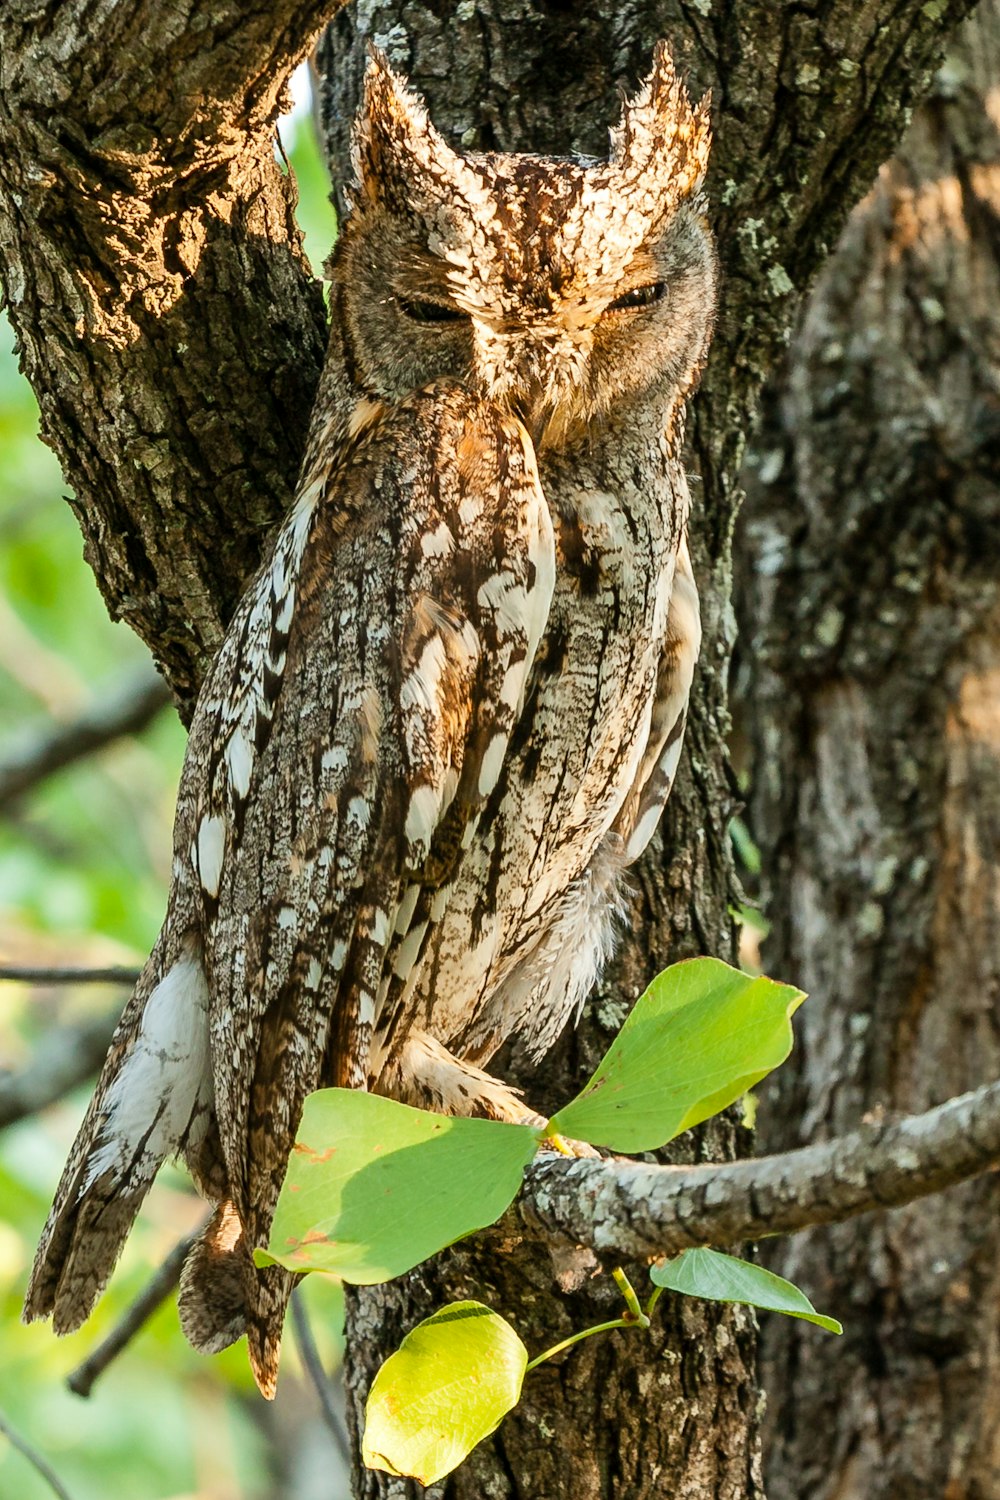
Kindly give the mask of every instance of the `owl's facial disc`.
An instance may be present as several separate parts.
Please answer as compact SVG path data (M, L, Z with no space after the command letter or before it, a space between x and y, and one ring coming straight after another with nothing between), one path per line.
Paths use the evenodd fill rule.
M670 214L627 256L620 254L613 222L601 237L600 223L581 246L575 217L570 216L570 234L551 233L548 255L541 255L522 271L520 282L509 273L483 285L478 308L472 303L472 289L456 300L472 307L472 376L477 389L519 414L538 447L563 448L584 435L594 422L609 419L629 424L636 400L663 407L664 419L678 389L686 389L702 359L707 328L705 309L711 307L714 294L714 257L697 205L683 204Z
M659 46L651 74L624 108L605 164L496 153L461 155L434 128L422 103L379 55L373 57L355 130L356 206L345 226L335 261L338 305L352 379L368 393L391 401L441 377L453 377L518 414L539 444L564 447L596 419L630 421L633 401L648 398L664 415L689 387L702 356L714 298L714 258L698 198L710 146L707 101L693 110L665 47Z

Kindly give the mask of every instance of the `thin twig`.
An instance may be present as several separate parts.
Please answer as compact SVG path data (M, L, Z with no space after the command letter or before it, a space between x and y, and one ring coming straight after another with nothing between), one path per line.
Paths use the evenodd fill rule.
M303 1365L313 1384L319 1400L323 1418L346 1465L350 1467L352 1460L349 1438L342 1418L336 1407L334 1389L322 1363L302 1297L301 1287L295 1287L291 1301L293 1328L298 1349Z
M120 1011L116 1009L74 1024L55 1028L46 1034L45 1040L26 1067L19 1072L0 1073L0 1129L38 1112L62 1097L97 1071L105 1057Z
M204 1229L203 1224L199 1229L181 1239L170 1252L147 1285L130 1305L108 1337L66 1378L69 1389L81 1397L89 1397L96 1381L136 1335L178 1283L184 1260Z
M0 965L0 981L6 981L45 985L114 984L131 987L137 982L140 973L139 969L123 966L89 967L77 966Z
M59 1500L71 1500L71 1496L44 1457L12 1427L7 1418L0 1411L0 1430L50 1487Z
M588 1246L606 1258L640 1258L676 1254L685 1248L733 1244L845 1220L865 1212L904 1205L1000 1166L1000 1082L995 1082L918 1115L866 1126L848 1135L778 1155L710 1166L669 1167L627 1161L539 1159L529 1167L518 1211L527 1227L556 1243Z
M114 740L141 730L172 700L165 681L145 670L112 700L91 705L71 723L48 728L43 734L0 760L0 810L17 800L43 780L72 763L99 750Z

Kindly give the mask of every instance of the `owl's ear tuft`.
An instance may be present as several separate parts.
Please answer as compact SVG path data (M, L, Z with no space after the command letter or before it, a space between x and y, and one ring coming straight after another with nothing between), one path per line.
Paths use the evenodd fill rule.
M443 199L461 161L431 124L423 100L407 86L406 80L392 69L383 53L372 47L364 82L363 100L354 127L351 156L361 203L384 203L401 210L423 212L430 202Z
M668 44L661 40L655 47L652 72L632 97L624 101L620 124L611 130L611 165L619 170L626 183L662 184L663 195L672 204L700 190L707 168L711 142L710 97L707 93L693 109L685 85L677 73Z

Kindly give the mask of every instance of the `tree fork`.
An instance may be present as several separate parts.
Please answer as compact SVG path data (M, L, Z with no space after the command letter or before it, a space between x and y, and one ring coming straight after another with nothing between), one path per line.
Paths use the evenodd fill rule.
M274 158L274 125L288 76L337 0L278 0L187 5L181 25L176 7L161 0L100 0L94 4L8 0L0 15L0 274L25 373L39 398L42 434L61 460L92 567L113 618L124 618L147 643L186 713L263 545L291 499L323 352L323 302L304 257L294 215L294 184Z

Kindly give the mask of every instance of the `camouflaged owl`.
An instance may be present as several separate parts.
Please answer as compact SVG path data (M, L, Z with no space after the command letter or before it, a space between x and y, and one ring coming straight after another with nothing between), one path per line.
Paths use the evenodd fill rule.
M520 1096L483 1070L508 1038L540 1057L578 1010L607 956L622 874L650 840L676 772L699 639L699 608L685 540L689 501L681 460L683 405L705 358L713 317L716 267L700 194L710 144L707 102L693 110L662 43L650 78L624 107L607 164L452 150L432 126L421 103L379 55L371 60L354 138L355 195L332 265L332 334L296 502L235 616L198 701L179 791L170 900L162 931L125 1011L66 1169L37 1254L24 1314L52 1317L59 1333L77 1328L97 1301L159 1165L177 1153L217 1211L183 1270L180 1304L184 1332L198 1349L215 1352L247 1332L252 1367L263 1394L273 1394L290 1274L253 1266L252 1250L265 1244L306 1094L325 1084L367 1088L434 1111L534 1120Z

